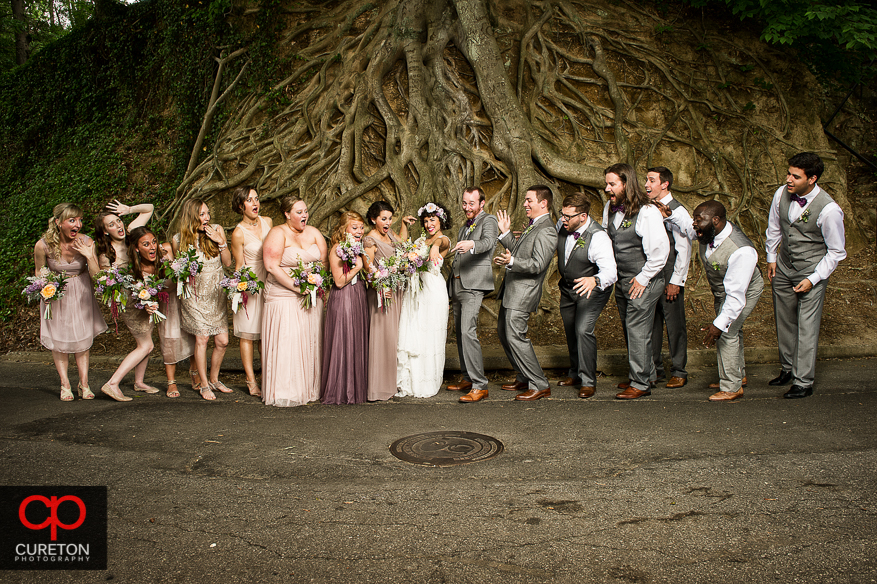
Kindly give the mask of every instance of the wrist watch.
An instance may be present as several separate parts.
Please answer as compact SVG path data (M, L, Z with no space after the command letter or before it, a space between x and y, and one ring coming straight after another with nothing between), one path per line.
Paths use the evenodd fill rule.
M598 276L594 276L595 283L595 287L597 288L601 288L601 280Z

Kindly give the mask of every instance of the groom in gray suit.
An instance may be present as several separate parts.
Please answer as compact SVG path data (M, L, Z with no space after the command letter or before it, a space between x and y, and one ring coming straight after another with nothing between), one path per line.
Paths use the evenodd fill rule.
M507 250L494 259L495 263L506 268L505 276L496 297L502 302L498 317L498 336L505 352L517 374L515 382L501 386L506 390L528 390L514 398L520 401L537 400L551 395L550 386L538 362L531 341L527 338L528 322L531 313L537 309L542 293L542 284L556 248L558 235L549 213L552 208L552 192L548 186L539 185L528 188L523 205L530 222L517 241L511 231L511 221L507 212L499 211L497 215L501 233L499 241Z
M454 255L452 274L448 281L449 295L452 299L458 352L463 381L457 384L448 384L447 389L453 391L470 391L458 400L464 403L478 402L488 396L488 381L484 371L482 350L477 334L477 323L483 297L494 290L494 283L491 259L498 235L498 225L496 217L484 212L485 196L479 186L464 190L462 197L462 208L468 220L459 230L456 246L450 250Z

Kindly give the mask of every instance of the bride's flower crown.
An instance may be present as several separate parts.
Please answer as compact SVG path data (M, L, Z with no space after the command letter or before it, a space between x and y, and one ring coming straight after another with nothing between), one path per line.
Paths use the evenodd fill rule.
M430 202L425 205L418 210L418 217L422 217L425 213L428 214L434 214L439 217L442 221L446 221L447 217L445 211L440 207L434 203Z

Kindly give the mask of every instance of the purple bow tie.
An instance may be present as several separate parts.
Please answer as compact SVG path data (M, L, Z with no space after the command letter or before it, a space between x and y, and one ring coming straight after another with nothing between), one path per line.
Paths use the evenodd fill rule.
M807 201L806 199L795 194L790 194L791 201L798 203L802 208L807 205Z
M466 226L467 228L472 226L475 222L475 220L474 218L466 221Z
M578 240L580 237L581 235L582 234L577 231L570 234L575 240Z
M625 208L624 204L614 205L610 205L610 211L611 213L624 212Z
M714 241L713 241L708 244L709 249L715 249L716 246Z

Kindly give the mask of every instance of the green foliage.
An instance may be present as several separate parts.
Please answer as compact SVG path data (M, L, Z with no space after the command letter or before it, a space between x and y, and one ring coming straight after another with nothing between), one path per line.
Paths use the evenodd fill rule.
M877 71L873 65L877 52L877 6L872 0L683 0L692 6L701 7L723 4L742 20L753 19L762 27L761 40L774 44L791 46L798 49L805 61L825 84L849 84L853 82L866 82L874 78Z
M135 4L114 6L112 11L73 27L68 33L42 47L28 62L0 76L0 147L5 155L5 163L0 169L0 186L5 194L4 214L0 215L0 256L6 268L0 276L0 318L6 319L21 302L22 279L33 272L32 249L44 230L54 204L73 200L85 210L86 233L90 231L91 217L114 197L127 202L150 201L160 208L170 202L182 177L212 89L219 47L240 47L241 37L227 22L232 0L190 0L189 4L172 0L151 0ZM212 144L221 122L221 111L204 143Z

